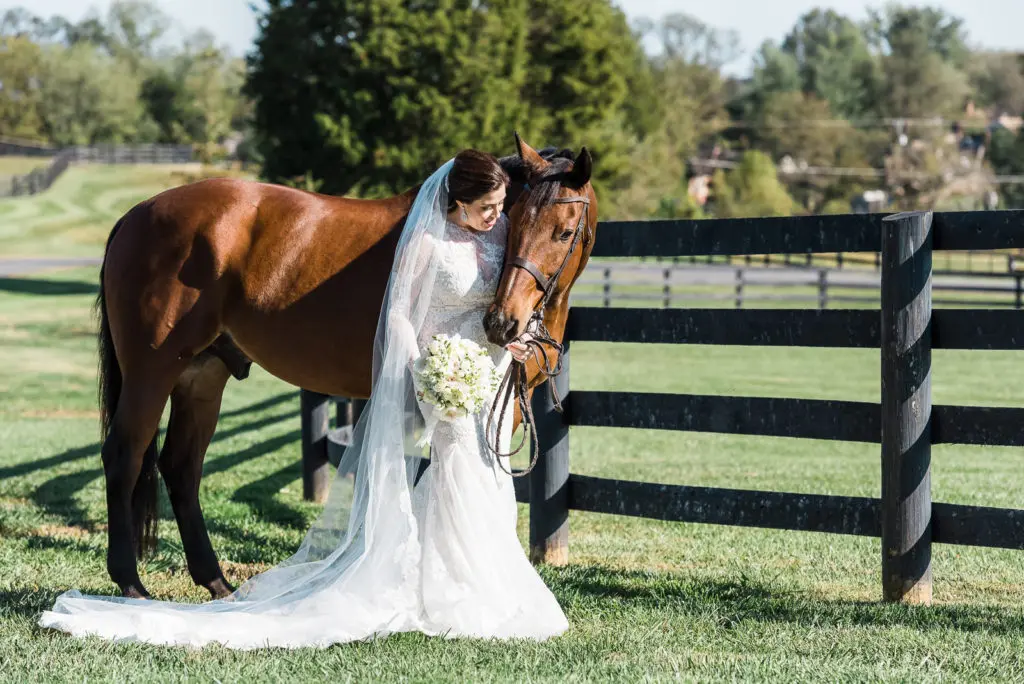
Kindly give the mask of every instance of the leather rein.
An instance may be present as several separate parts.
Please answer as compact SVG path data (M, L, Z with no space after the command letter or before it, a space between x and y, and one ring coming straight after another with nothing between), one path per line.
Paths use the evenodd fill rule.
M555 410L561 413L563 409L552 379L562 372L562 362L563 344L554 339L547 329L544 320L547 305L554 294L554 290L563 272L580 243L588 223L590 199L582 195L551 199L552 204L583 203L583 211L575 229L572 243L562 263L552 276L548 277L529 259L516 257L508 262L509 266L521 268L533 277L543 294L541 299L528 321L524 334L514 340L527 346L530 356L524 361L518 361L513 357L495 395L488 418L486 429L488 448L496 456L500 468L512 477L522 477L532 471L538 461L540 450L533 412L528 398L529 392L526 365L530 359L536 359L541 373L547 378ZM524 433L519 444L507 454L500 451L500 437L506 409L512 400L517 402L523 419ZM521 452L527 441L527 431L532 439L533 451L529 467L514 474L501 463L501 458L509 458ZM497 413L497 427L494 446L490 445L490 434ZM555 360L551 359L545 345L555 350ZM531 335L527 341L521 339L527 334Z

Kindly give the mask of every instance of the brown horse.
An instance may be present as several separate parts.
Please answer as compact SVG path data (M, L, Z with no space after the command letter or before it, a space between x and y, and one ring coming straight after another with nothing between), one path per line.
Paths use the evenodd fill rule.
M155 546L157 468L166 485L192 579L217 598L230 592L209 539L198 496L204 457L218 421L222 394L229 376L244 378L252 361L292 385L327 394L366 397L370 394L373 340L398 238L418 188L385 200L360 200L320 195L270 184L213 178L168 190L133 207L116 223L108 239L100 279L100 397L108 521L107 571L125 596L148 597L137 571L136 559ZM596 199L590 185L591 159L585 147L575 159L564 153L542 156L516 137L520 154L502 160L514 181L509 193L510 234L505 273L485 322L490 340L503 345L522 334L533 311L541 305L543 279L552 278L542 316L553 339L562 340L568 307L568 290L588 260L596 225ZM165 441L158 453L156 440L160 419L169 398L171 406ZM528 367L532 388L543 379L535 362ZM575 225L581 239L566 234Z

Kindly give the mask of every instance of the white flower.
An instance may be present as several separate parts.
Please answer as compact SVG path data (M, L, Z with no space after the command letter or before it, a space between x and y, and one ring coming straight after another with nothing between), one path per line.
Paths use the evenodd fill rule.
M484 349L471 340L464 339L457 335L449 336L438 333L426 346L425 355L414 364L413 370L418 399L436 406L443 420L454 420L479 412L492 396L500 381L500 377L490 357Z

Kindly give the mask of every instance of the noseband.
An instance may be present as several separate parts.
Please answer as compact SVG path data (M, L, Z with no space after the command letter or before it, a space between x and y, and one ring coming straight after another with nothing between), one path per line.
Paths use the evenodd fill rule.
M497 458L498 465L507 473L515 477L525 476L535 467L540 451L532 408L528 399L528 381L525 362L518 361L513 358L495 396L487 422L488 446ZM552 337L544 323L545 311L563 272L579 245L589 218L589 198L582 195L553 199L550 204L583 204L583 211L574 231L573 240L565 257L553 275L547 278L533 262L526 258L516 257L509 261L509 266L521 268L533 277L542 293L542 297L527 323L526 331L531 337L525 343L532 357L537 359L540 371L547 379L555 409L561 414L563 408L551 379L562 373L562 361L563 345ZM505 410L514 396L523 417L524 433L519 445L508 453L502 453L499 448L501 431ZM519 473L513 473L505 468L500 459L518 454L526 444L527 438L525 432L529 432L533 443L533 452L529 466ZM495 446L491 446L489 436L495 415L497 414L497 431L495 435ZM554 349L556 356L553 365L544 344Z

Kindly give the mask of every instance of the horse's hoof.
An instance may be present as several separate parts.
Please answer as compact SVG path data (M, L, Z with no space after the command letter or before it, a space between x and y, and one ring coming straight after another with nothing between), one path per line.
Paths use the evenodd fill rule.
M235 589L227 580L222 577L219 577L206 585L206 587L210 592L213 599L222 599L227 597L234 593Z
M149 593L141 584L137 585L133 585L121 586L122 596L127 598L142 599L147 599L151 598Z

